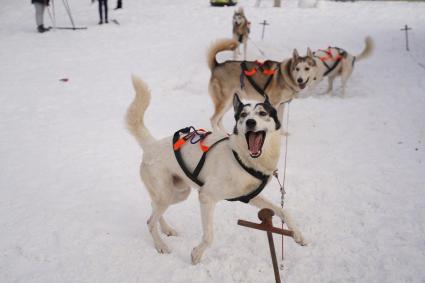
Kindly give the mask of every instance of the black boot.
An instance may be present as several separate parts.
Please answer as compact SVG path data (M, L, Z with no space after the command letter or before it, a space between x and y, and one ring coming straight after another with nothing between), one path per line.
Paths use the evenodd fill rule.
M39 33L43 33L50 30L49 28L45 28L43 25L39 25L37 28L37 29Z
M116 6L115 10L123 8L122 7L122 0L118 0L117 2L117 6Z
M103 20L100 20L98 24L101 25L103 24Z

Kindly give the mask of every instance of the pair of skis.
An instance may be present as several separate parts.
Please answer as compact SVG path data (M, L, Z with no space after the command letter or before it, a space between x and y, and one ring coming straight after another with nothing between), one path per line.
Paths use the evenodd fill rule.
M55 29L70 30L85 30L88 28L86 27L55 27ZM115 19L113 19L110 21L116 24L116 25L120 25L119 21Z

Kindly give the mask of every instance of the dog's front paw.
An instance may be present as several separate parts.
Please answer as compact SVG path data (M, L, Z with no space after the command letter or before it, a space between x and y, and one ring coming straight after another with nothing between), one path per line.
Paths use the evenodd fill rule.
M296 230L294 230L293 233L293 238L296 243L302 246L306 246L308 243L304 238L301 233L300 231Z
M165 243L161 241L162 242L157 242L155 243L155 247L158 252L159 253L163 254L167 254L171 252L171 250Z
M194 248L193 249L191 255L192 264L194 265L198 264L201 260L203 253L203 249L199 248L201 247L196 247Z

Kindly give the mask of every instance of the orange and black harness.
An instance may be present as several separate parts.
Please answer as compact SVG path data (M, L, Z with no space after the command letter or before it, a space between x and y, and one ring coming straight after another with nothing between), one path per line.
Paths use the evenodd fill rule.
M197 130L191 126L178 130L173 137L173 148L176 159L186 176L199 186L201 187L205 184L198 177L205 163L208 152L218 144L229 139L229 137L225 137L217 141L213 144L209 146L204 145L204 141L211 132L208 132L202 129ZM233 150L233 155L241 167L248 173L262 182L259 187L250 193L236 198L226 199L229 201L239 201L247 203L253 198L260 194L268 182L270 176L254 169L246 166L239 157L237 153ZM188 141L192 144L199 143L201 150L203 153L200 160L192 173L189 170L183 159L180 151L182 147Z
M275 63L272 61L268 61L262 62L256 61L257 66L254 68L250 70L248 70L247 63L247 61L242 61L241 64L241 69L242 69L240 77L240 81L241 89L243 89L245 85L244 80L245 76L247 78L250 83L258 93L260 93L263 97L267 97L268 96L266 92L267 87L269 86L276 72L279 71L279 66L275 69L267 69L264 67L270 63ZM260 87L255 81L253 77L257 72L259 69L264 75L269 76L264 86Z
M346 51L340 48L336 47L328 47L328 49L326 50L319 50L319 51L324 53L327 55L323 56L315 56L320 59L327 69L323 76L326 76L336 68L344 57L346 57L347 53ZM337 52L336 56L332 54L332 49L335 49ZM326 61L330 62L329 61L333 62L333 65L330 66ZM354 63L355 59L354 59L352 64L354 65Z

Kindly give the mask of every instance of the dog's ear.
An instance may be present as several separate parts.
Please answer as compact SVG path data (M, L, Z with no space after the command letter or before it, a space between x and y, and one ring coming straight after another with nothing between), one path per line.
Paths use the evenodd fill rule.
M307 57L312 58L313 58L313 55L311 50L308 46L307 51Z
M234 96L233 101L233 105L235 113L237 113L242 105L243 105L240 99L239 98L238 93L235 93Z
M270 117L274 120L275 124L275 129L277 130L281 128L281 124L282 124L281 120L283 116L284 104L284 103L279 104L278 108L277 109L271 104L270 103L268 99L267 98L263 104L264 107L269 114Z
M271 105L269 98L270 97L266 94L265 93L265 98L264 103L267 104Z
M297 49L294 49L293 51L292 58L293 62L296 62L299 57L299 55Z
M286 103L280 103L278 107L277 108L277 118L278 122L276 126L276 130L280 129L283 124L283 118L285 106Z

